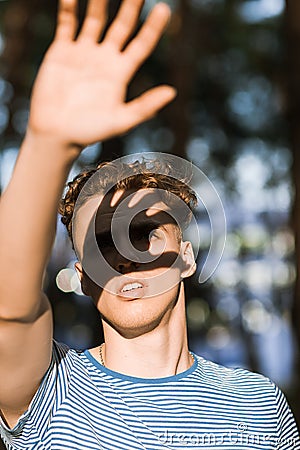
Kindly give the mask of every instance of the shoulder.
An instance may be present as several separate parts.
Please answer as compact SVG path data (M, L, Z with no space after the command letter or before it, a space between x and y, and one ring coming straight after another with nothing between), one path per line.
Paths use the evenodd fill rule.
M53 339L53 361L56 363L73 362L79 359L79 356L81 352L82 351L78 350L72 349L65 344L57 341Z
M243 368L237 367L226 367L211 361L204 359L203 357L197 356L198 362L198 367L199 375L206 384L214 387L219 390L220 389L232 394L234 393L255 396L256 394L260 396L260 399L264 394L275 401L276 395L278 395L279 390L275 384L267 377L258 373L255 373Z
M83 350L78 350L70 348L65 344L58 342L54 340L53 343L52 364L52 368L55 372L57 377L64 378L66 382L70 380L76 372L81 372L85 370L85 365L84 365L82 356L83 354Z

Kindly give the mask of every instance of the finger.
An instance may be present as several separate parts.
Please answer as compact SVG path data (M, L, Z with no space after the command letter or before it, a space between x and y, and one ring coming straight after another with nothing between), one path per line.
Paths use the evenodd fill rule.
M84 39L91 40L97 42L100 38L104 29L107 19L107 0L89 0L86 15L81 31L79 35L79 39Z
M60 0L59 3L55 39L66 40L73 40L76 34L78 25L77 12L77 0Z
M117 15L114 21L110 27L105 37L105 41L110 42L117 46L121 50L125 45L128 40L134 31L137 25L138 19L140 15L141 10L145 0L124 0L120 7Z
M134 62L133 67L134 71L146 60L153 51L157 45L167 25L168 25L171 14L170 8L165 3L158 3L153 9L136 37L130 42L125 51L125 55Z
M128 130L145 121L155 116L157 112L169 103L175 98L177 94L176 89L170 86L165 85L153 88L143 94L137 98L127 103L126 108L126 113L124 116L124 129Z

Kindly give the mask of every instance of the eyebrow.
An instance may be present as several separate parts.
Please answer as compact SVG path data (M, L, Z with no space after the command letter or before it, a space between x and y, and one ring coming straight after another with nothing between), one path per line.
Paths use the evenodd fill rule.
M160 222L160 221L152 219L138 223L135 223L129 226L129 229L130 233L137 233L145 230L149 230L149 232L154 229L161 228L165 230L166 232L166 228L165 226L166 224ZM97 232L96 231L96 235L97 241L110 242L112 241L112 235L110 229L109 231Z

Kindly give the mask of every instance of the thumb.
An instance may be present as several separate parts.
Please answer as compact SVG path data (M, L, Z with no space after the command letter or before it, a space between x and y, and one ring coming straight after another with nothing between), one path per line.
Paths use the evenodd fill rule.
M156 115L159 110L160 110L169 103L176 97L177 93L176 89L167 85L163 85L158 87L153 88L144 93L135 99L126 104L125 108L126 114L124 114L124 128L129 129L145 121L150 119Z

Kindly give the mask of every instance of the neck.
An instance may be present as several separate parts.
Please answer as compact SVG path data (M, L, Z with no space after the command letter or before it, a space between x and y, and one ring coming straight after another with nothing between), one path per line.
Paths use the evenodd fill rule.
M127 338L122 334L105 322L103 323L105 340L105 344L102 348L102 356L106 367L120 373L141 378L160 378L175 375L186 370L191 366L193 359L188 350L185 313L184 290L183 285L180 288L177 302L169 313L161 320L159 324L149 331L145 333L139 334L135 337ZM94 357L99 360L99 346L91 351Z

